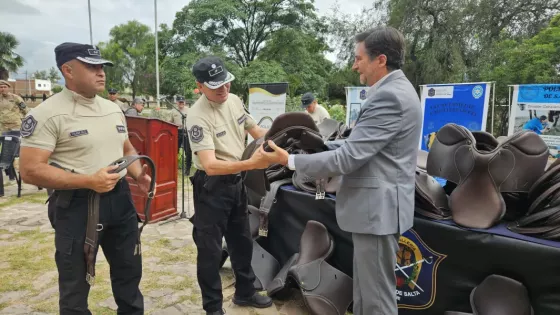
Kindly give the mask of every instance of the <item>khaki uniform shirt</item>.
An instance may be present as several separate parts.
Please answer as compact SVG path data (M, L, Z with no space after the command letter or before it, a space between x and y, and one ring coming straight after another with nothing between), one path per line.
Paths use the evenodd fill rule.
M171 118L169 122L175 124L179 126L182 126L182 117L180 113L175 109L172 109L172 113ZM187 115L189 110L189 109L186 105L181 111L182 114ZM182 129L186 129L185 127Z
M21 146L42 149L52 152L48 162L54 162L65 168L71 169L80 174L92 174L116 160L123 157L124 142L128 137L125 117L119 106L108 100L98 96L88 99L64 87L62 91L51 97L37 107L32 109L23 121L21 129L22 139ZM127 173L123 170L122 177Z
M307 113L311 116L315 123L317 125L321 124L326 118L330 118L330 114L328 112L325 108L318 104L317 104L313 113L310 113L306 110Z
M257 124L245 111L242 103L238 96L229 93L228 100L222 104L210 102L203 94L190 109L186 120L190 143L193 154L193 163L196 168L200 170L204 170L199 158L196 152L203 150L215 150L215 155L218 160L236 161L240 161L245 148L245 131L253 128Z
M19 96L15 94L7 92L9 93L6 95L0 94L0 134L5 131L14 130L19 130L21 125L22 119L27 113L27 109L21 110L18 104L23 103L23 99Z
M117 99L117 100L114 101L115 104L119 105L120 109L124 112L131 107L128 106L128 104L122 102Z

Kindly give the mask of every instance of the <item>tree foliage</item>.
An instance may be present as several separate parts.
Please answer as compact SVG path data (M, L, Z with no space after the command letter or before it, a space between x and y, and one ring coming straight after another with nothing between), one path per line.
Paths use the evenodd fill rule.
M24 59L18 54L15 51L19 43L15 36L9 33L5 32L0 32L0 80L7 80L9 76L9 72L16 72L24 63Z

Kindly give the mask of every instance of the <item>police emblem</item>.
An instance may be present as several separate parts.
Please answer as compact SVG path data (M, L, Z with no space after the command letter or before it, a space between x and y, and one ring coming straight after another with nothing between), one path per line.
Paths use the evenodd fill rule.
M360 91L360 98L361 100L365 100L366 98L366 90L364 89Z
M475 99L478 99L483 95L484 91L481 85L478 85L474 87L472 91L472 94Z
M21 136L24 137L28 137L33 134L34 131L37 125L37 122L32 115L27 116L22 122L21 129L20 127Z
M399 243L399 249L397 253L397 262L395 270L397 282L397 288L396 293L399 308L412 309L420 310L429 308L434 302L436 297L436 279L438 266L447 256L434 251L425 244L417 233L411 229L403 234L400 238Z
M428 91L428 96L432 97L435 96L436 92L434 88L430 88Z
M197 125L193 125L189 131L189 134L192 142L199 143L204 137L203 132L203 128Z

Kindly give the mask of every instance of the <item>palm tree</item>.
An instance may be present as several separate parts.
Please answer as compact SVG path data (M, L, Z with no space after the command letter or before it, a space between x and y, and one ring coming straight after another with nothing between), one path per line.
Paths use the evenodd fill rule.
M14 52L15 48L20 44L12 34L5 32L0 32L0 80L7 80L10 72L15 72L19 67L23 66L24 61L21 56Z

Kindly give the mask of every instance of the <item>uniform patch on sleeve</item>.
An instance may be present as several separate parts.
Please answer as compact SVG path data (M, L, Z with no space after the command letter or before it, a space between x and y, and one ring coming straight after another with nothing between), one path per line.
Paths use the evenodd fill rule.
M27 116L22 122L21 129L20 128L21 136L24 137L28 137L32 135L37 125L37 120L31 115Z
M80 130L78 131L70 132L70 137L76 137L86 135L90 134L88 132L88 130Z
M126 130L124 126L122 125L118 125L116 126L118 133L126 133Z
M203 132L203 128L197 125L193 125L189 131L190 138L192 142L197 143L198 143L203 140L204 136Z
M218 137L218 138L223 136L226 135L226 131L225 130L221 132L220 131L217 135L216 133L216 137Z
M240 124L241 124L245 122L247 118L247 115L245 114L244 113L242 117L241 115L241 117L237 119L239 125Z

